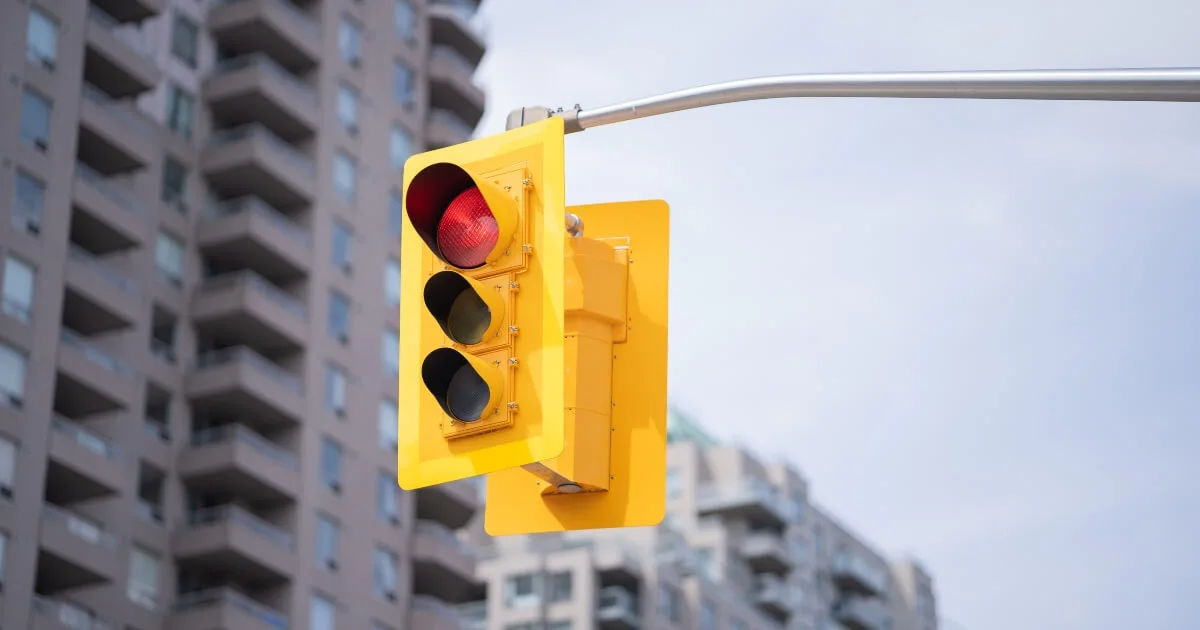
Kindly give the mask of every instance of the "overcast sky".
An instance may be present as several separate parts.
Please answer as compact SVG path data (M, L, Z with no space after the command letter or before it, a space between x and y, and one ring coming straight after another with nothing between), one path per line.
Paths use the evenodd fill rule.
M780 100L717 107L595 129L567 138L568 200L571 204L662 197L672 205L670 397L725 439L737 436L762 454L793 460L811 480L814 497L890 554L916 554L934 574L943 616L970 630L1040 629L1200 629L1200 316L1200 105L935 101ZM500 132L508 109L524 104L597 106L710 82L792 72L1200 66L1200 4L1194 0L1094 0L754 2L612 0L586 3L485 0L492 47L480 71L490 102L480 133Z

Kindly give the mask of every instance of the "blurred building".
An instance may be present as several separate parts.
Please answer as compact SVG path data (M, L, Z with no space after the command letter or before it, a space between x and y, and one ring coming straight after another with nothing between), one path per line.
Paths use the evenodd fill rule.
M658 527L497 538L484 536L477 521L470 536L479 550L478 574L486 586L487 600L443 612L439 624L426 627L452 629L459 623L482 630L638 630L647 629L748 630L938 630L932 579L915 561L893 563L810 501L809 482L787 464L764 464L745 449L720 443L683 414L674 411L669 420L668 518Z
M478 598L474 561L453 535L478 509L474 488L466 482L402 494L395 485L395 416L401 166L410 153L466 140L484 112L485 95L472 76L486 49L470 2L419 0L12 0L0 4L5 129L0 135L0 253L3 270L0 326L0 627L206 630L373 629L421 627L415 602L454 603Z

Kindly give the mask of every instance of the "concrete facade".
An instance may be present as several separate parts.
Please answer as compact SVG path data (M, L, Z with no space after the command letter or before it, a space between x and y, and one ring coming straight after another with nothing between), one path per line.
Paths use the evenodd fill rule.
M466 140L485 111L484 91L471 78L486 49L470 3L434 0L5 0L0 7L3 130L0 134L0 261L3 265L0 367L0 628L264 629L409 628L430 608L479 599L474 557L453 534L477 512L478 496L469 481L405 494L395 486L394 422L400 167L408 154Z
M811 501L808 481L790 465L763 463L745 449L719 443L686 417L674 412L671 417L667 486L667 518L657 527L490 539L477 521L469 531L480 554L478 573L487 588L487 600L458 609L469 628L492 630L628 630L651 629L753 630L937 630L937 618L932 579L914 560L893 563Z

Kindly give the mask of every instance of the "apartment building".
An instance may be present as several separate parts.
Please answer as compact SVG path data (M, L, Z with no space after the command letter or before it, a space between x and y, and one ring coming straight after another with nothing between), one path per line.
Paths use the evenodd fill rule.
M394 484L400 169L410 153L466 140L483 114L486 98L472 76L486 49L470 3L426 0L6 0L0 5L3 129L0 133L0 262L3 266L0 330L0 628L251 629L421 628L413 601L453 604L479 598L473 558L454 537L479 508L477 490L467 481L405 494Z
M476 523L466 532L480 551L478 574L486 586L487 599L443 612L444 625L432 627L453 629L452 620L480 630L937 630L936 602L930 575L913 560L893 563L811 501L808 480L786 463L763 463L742 447L721 444L683 414L673 411L669 423L667 518L657 527L489 539Z

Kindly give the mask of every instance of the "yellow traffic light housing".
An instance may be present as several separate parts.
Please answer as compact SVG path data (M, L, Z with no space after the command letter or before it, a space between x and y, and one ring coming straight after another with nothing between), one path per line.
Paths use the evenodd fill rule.
M533 125L411 157L404 166L404 221L402 230L398 431L398 483L404 489L414 489L556 458L563 450L565 239L563 219L565 211L563 121L552 117Z
M488 474L484 529L493 536L601 528L649 526L659 523L665 515L669 235L669 208L663 200L574 206L567 210L583 220L587 236L567 239L564 308L565 340L565 447L559 456Z

